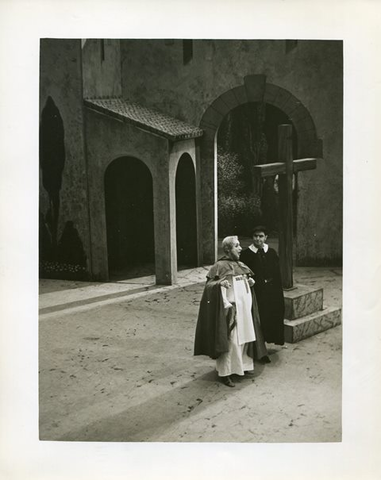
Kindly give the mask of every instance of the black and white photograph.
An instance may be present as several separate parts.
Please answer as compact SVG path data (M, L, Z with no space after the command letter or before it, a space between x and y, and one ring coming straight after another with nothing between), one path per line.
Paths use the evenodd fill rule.
M270 479L376 479L381 472L377 453L380 442L379 394L380 304L376 286L380 285L378 162L381 69L376 59L381 43L377 22L380 10L372 1L316 4L294 0L219 2L118 2L29 2L3 0L0 51L4 72L0 74L2 96L1 161L1 329L0 474L9 479L198 479L252 475Z
M342 41L294 40L117 39L40 39L40 69L39 323L39 424L41 440L144 442L336 442L341 440L341 340L343 132L343 45Z

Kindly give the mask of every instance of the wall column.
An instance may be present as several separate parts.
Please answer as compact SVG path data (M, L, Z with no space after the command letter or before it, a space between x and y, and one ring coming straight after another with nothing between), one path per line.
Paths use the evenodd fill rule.
M197 266L203 266L203 242L202 231L203 233L202 220L203 217L202 212L202 201L201 170L200 140L199 142L198 138L195 142L195 175L196 197L196 211L197 233Z
M204 128L204 134L200 142L200 157L201 169L200 173L201 181L201 200L202 206L201 210L202 218L202 238L203 264L214 264L217 258L218 236L217 213L217 174L215 136L215 131Z
M175 177L174 173L169 167L169 145L167 151L160 151L161 157L158 161L158 169L153 181L154 222L155 238L155 264L156 284L161 285L171 285L177 282L177 263L176 240L176 221L175 198Z
M104 173L97 168L91 168L89 165L88 174L92 180L89 184L89 207L90 229L91 255L91 279L94 281L101 281L105 282L109 280L107 245L107 233L105 209L104 180Z

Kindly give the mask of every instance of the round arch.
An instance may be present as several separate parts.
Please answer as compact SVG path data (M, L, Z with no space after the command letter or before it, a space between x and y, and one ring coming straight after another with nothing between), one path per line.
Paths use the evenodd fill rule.
M108 164L104 174L105 209L106 217L107 249L109 278L128 278L154 274L154 232L153 209L153 178L148 166L142 161L134 157L123 156L113 160Z
M252 102L264 102L277 108L285 113L291 120L295 128L298 139L298 156L320 156L322 149L317 134L314 122L308 110L297 97L287 90L276 85L270 84L265 84L264 89L257 89L257 91L249 95L245 85L236 87L222 94L207 108L202 117L200 123L200 128L206 131L210 134L215 135L224 116L235 108L241 105Z
M133 159L137 160L143 164L149 171L152 177L154 177L154 173L152 170L152 165L144 159L142 158L138 158L138 156L134 153L136 152L127 151L123 151L111 157L107 158L103 165L103 176L105 175L107 170L111 164L117 160L122 158L129 159Z
M218 240L217 227L217 131L224 117L235 108L251 102L263 102L273 106L286 114L291 120L295 129L297 137L297 157L317 157L322 156L322 143L318 138L314 122L309 112L299 99L286 89L273 84L267 84L265 75L250 75L244 78L244 84L227 91L214 100L205 111L200 122L200 127L205 132L200 142L202 219L202 232L203 260L205 264L213 263L217 257Z
M177 256L177 263L178 269L193 267L197 266L197 229L196 196L196 179L194 161L189 153L182 153L177 164L175 180L176 212L176 234Z

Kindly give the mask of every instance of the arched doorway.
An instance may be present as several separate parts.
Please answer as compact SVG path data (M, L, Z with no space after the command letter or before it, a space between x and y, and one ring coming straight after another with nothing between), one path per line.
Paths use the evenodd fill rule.
M224 118L218 130L217 139L218 204L218 233L220 237L232 234L248 236L254 224L265 224L272 236L276 237L278 232L278 200L275 180L275 176L261 179L254 172L254 166L278 161L278 126L282 124L292 124L290 118L280 109L272 105L261 102L249 102L233 108ZM293 128L293 155L297 156L297 138L295 128Z
M185 153L181 157L178 164L176 174L176 226L177 248L177 260L178 270L197 266L197 228L196 205L196 195L195 172L192 159L189 154Z
M105 171L105 196L107 240L109 275L110 279L118 280L154 274L154 234L153 211L153 187L152 176L147 166L141 161L132 157L122 157L113 161Z
M201 193L202 209L201 213L202 227L203 263L209 264L214 262L218 254L217 248L218 244L218 197L217 172L218 166L217 133L226 115L237 107L247 104L256 103L264 105L268 108L274 107L287 117L292 125L297 136L297 149L296 158L317 157L322 155L322 143L317 137L315 124L310 114L302 102L290 92L276 85L267 83L265 75L249 75L244 78L244 84L227 91L214 100L212 104L205 110L200 122L200 127L204 130L204 134L200 141ZM296 225L298 220L295 214Z

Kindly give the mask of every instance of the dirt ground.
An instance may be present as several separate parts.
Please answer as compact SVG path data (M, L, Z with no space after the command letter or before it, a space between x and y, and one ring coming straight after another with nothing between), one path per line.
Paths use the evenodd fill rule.
M39 339L40 343L39 375L40 381L40 440L135 442L339 442L341 437L341 327L334 328L297 343L273 348L269 345L272 363L266 365L256 364L254 378L236 377L236 388L228 388L218 381L212 359L193 356L193 341L198 308L203 288L203 282L176 288L171 287L60 310L40 315ZM341 306L341 270L302 269L295 273L297 283L325 286L325 304L331 306ZM56 281L56 287L43 280L40 294L56 289L62 292L65 282Z

